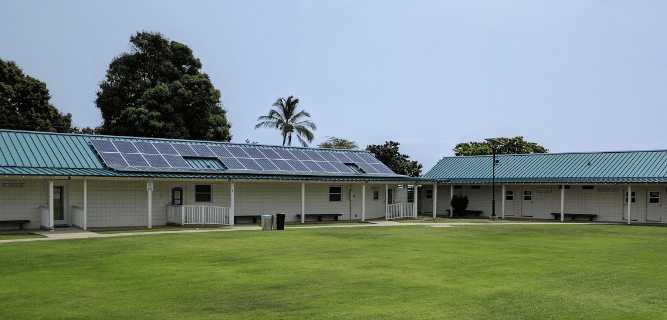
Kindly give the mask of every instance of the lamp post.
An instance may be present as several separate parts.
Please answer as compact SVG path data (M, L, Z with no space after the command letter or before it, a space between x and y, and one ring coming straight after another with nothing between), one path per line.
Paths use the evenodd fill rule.
M491 219L495 220L496 218L496 206L495 187L496 165L497 165L496 154L496 148L497 147L493 146L491 147L492 151L492 210Z

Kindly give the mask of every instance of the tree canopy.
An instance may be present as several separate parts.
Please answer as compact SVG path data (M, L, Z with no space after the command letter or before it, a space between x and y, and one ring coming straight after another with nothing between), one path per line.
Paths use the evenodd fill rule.
M316 130L316 126L313 122L309 120L310 114L304 110L297 111L300 100L292 96L285 98L278 98L272 105L275 109L270 109L267 115L260 116L257 120L256 129L263 127L277 129L280 133L282 137L282 146L286 145L291 146L293 133L295 134L302 146L306 147L313 141L314 137L313 131Z
M96 103L102 114L103 122L99 129L100 133L119 135L227 141L231 140L230 125L220 101L220 91L213 86L207 74L201 72L202 63L194 56L189 46L164 38L160 33L140 32L130 38L131 50L115 58L110 64L104 80L100 85L97 95Z
M320 148L339 149L358 149L358 145L353 141L342 138L336 137L328 137L326 141L320 144L319 145Z
M537 143L526 141L521 135L516 137L508 138L504 137L492 138L488 138L483 141L476 141L457 144L454 148L455 156L492 155L492 147L496 147L496 154L518 154L541 153L547 153L549 150Z
M396 173L399 174L415 177L421 175L422 165L418 161L410 160L408 155L404 154L401 154L399 149L400 143L393 141L388 141L383 145L368 145L366 150L374 154L380 161L386 165Z
M68 132L72 131L71 122L71 114L62 114L50 102L50 95L45 83L27 75L13 62L0 59L0 128L7 129L55 132Z

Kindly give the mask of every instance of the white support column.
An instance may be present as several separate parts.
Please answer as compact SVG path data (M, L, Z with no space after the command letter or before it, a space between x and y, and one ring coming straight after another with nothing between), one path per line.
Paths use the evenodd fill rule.
M229 212L230 212L229 222L230 226L234 226L235 222L235 183L231 181L230 186L230 208Z
M418 217L418 185L415 183L413 187L413 217L416 218Z
M387 184L385 184L385 219L386 217L388 212L389 200L389 185Z
M627 194L627 223L628 225L631 224L631 212L632 194L632 190L631 185L628 185Z
M306 187L305 183L301 183L301 223L304 224L305 222L305 217L306 213L305 206L305 198L306 200L305 193L305 187Z
M501 190L501 219L503 219L505 218L506 198L505 200L506 186L504 185L502 185Z
M433 219L435 220L437 217L437 187L438 189L437 183L434 183L433 186L432 198L433 203L432 208L433 206Z
M361 220L362 222L365 221L366 211L366 183L362 184L362 192L361 190L362 195L362 199L361 216Z
M561 222L564 222L564 209L565 189L565 185L561 185L560 204L560 218Z
M154 184L153 181L147 181L146 187L147 193L147 228L150 229L152 228L152 193L154 188Z
M49 200L48 206L49 216L47 220L47 229L51 231L54 227L54 182L49 180L48 185L48 198L49 196L48 202Z
M454 194L454 185L450 185L450 190L449 207L450 212L449 216L450 218L453 217L453 208L451 204Z
M84 178L83 183L83 211L82 224L82 228L83 230L87 230L87 225L88 205L88 191L87 193L88 180Z

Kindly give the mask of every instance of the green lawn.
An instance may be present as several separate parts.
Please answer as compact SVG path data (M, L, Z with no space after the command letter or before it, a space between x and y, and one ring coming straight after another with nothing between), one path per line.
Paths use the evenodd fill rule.
M0 245L0 313L4 319L395 319L667 319L667 228L588 225L482 225L441 228L418 226L355 228L295 229L282 232L253 231L155 235L67 241L48 241Z
M40 235L34 233L19 231L15 231L17 232L0 232L0 240L11 240L16 239L33 238L37 238L44 237Z

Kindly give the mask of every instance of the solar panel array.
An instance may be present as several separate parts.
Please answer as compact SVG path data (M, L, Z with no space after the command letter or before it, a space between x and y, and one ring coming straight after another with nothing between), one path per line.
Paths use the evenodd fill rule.
M176 142L157 142L95 139L90 141L92 146L107 166L113 169L121 171L207 172L220 173L218 170L193 168L189 165L187 159L217 159L228 169L224 171L256 173L273 173L323 175L394 175L392 171L369 153L363 152L333 150L290 148L262 146Z

